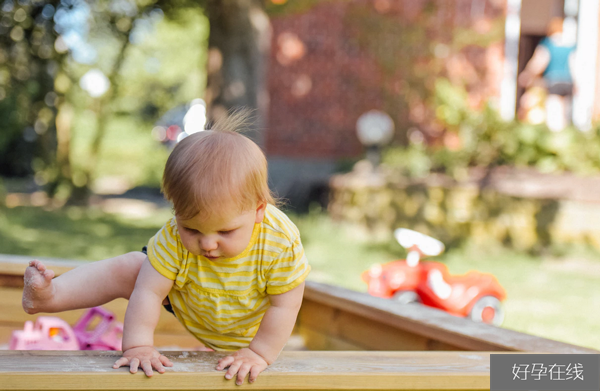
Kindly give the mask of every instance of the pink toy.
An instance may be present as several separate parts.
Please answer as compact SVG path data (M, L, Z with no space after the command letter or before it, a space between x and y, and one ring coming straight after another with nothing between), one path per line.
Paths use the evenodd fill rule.
M81 350L121 350L122 342L123 325L119 322L115 321L115 317L113 313L101 307L95 307L88 310L77 322L73 327L73 331L79 342L79 346ZM97 316L101 319L93 329L90 329L91 325Z
M12 350L79 350L79 344L73 331L69 325L61 319L56 317L47 317L43 316L37 318L35 324L30 321L25 322L24 330L13 331L9 347Z

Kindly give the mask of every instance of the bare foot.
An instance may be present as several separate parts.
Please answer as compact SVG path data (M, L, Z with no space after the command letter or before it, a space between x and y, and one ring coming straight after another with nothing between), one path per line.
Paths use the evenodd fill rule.
M45 310L45 305L51 300L55 293L55 289L52 283L52 280L55 274L52 270L46 268L46 266L41 262L37 260L34 260L29 263L24 275L24 285L22 301L22 306L26 313L30 314L34 314Z

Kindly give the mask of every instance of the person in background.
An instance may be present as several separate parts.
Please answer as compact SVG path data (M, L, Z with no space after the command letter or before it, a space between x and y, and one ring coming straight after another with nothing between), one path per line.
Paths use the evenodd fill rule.
M545 120L548 127L553 131L559 131L565 128L569 123L571 99L574 88L572 74L575 58L575 46L567 40L563 32L564 18L552 18L548 27L548 36L542 40L535 50L533 55L518 78L519 85L525 88L531 87L538 76L542 76L543 84L547 92L545 104Z

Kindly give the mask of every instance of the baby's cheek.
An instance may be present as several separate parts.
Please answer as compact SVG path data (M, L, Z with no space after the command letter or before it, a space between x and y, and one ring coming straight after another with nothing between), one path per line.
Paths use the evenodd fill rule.
M195 245L195 241L191 238L187 236L181 235L182 244L187 250L193 254L197 255L199 254L197 246Z
M242 240L237 240L239 241L225 243L224 246L224 251L227 255L229 257L234 257L242 253L246 248L249 243Z

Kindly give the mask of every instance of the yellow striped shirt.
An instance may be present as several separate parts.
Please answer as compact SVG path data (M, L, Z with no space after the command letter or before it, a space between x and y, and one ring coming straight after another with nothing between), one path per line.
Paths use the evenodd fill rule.
M212 262L204 257L192 254L184 248L177 227L175 218L171 219L149 242L147 251L149 260L155 269L164 276L175 282L168 296L177 318L194 336L207 346L217 350L237 350L250 344L270 303L268 295L284 293L303 283L310 270L301 242L298 229L285 214L272 205L268 205L262 223L255 224L250 242L246 249L236 257Z

